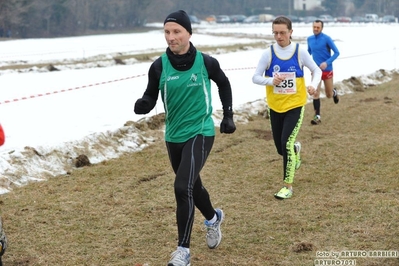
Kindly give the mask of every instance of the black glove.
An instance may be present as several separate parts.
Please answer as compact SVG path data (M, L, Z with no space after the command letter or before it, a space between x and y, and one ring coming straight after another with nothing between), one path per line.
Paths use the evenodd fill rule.
M153 100L149 97L143 96L143 98L139 98L136 102L134 108L134 112L137 114L146 114L150 112L153 109L155 105L154 100Z
M224 133L229 134L234 133L236 129L233 118L233 112L230 110L225 110L223 113L224 116L222 121L220 125L220 133Z

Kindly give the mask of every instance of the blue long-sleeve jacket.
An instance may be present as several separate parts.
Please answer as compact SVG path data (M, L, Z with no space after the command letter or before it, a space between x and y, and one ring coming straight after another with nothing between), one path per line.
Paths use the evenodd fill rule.
M339 51L331 37L321 32L320 34L316 35L309 36L307 40L308 46L308 51L312 56L317 65L319 65L324 62L328 64L327 68L322 71L332 71L333 69L332 62L340 55ZM331 55L331 49L334 52Z

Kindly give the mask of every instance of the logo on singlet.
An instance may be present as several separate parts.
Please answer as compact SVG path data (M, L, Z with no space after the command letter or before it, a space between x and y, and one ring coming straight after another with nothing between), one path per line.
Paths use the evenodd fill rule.
M197 74L192 73L191 78L190 76L190 80L193 82L196 82L197 80Z
M167 81L174 80L178 80L179 78L179 76L168 76L167 79Z

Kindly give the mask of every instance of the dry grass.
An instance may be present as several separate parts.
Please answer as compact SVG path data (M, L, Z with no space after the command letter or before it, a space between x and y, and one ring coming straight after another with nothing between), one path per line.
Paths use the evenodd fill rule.
M272 195L280 188L282 179L282 160L277 154L271 139L269 121L260 116L256 117L248 124L240 124L233 135L217 135L214 148L202 173L203 181L210 193L214 206L223 208L227 217L222 227L224 237L219 249L209 250L205 243L205 233L202 228L203 217L197 212L192 239L192 265L312 265L318 251L373 250L398 250L399 172L398 162L399 152L399 109L398 76L393 81L361 92L342 96L339 104L335 106L331 99L322 99L322 113L323 123L319 126L311 126L312 106L308 104L305 121L298 138L302 143L303 164L296 174L293 199L277 201ZM11 193L2 195L1 208L5 227L9 240L9 248L3 258L5 265L165 265L176 245L175 204L173 192L173 175L163 142L159 142L142 151L75 171L69 176L62 176L16 189ZM357 258L357 265L399 265L399 259Z

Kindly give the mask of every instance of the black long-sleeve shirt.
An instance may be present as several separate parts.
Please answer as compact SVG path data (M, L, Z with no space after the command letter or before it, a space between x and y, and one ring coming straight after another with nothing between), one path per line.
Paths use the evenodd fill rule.
M204 64L208 72L209 78L214 81L218 88L220 100L222 101L223 110L232 110L232 92L229 80L220 66L219 62L214 58L209 55L202 53L204 60ZM159 93L159 83L162 71L162 60L159 56L151 65L148 74L148 82L146 90L144 93L143 98L151 99L154 108L157 101ZM185 55L177 55L172 53L169 48L166 49L166 53L170 62L175 69L181 71L187 71L192 67L195 59L197 50L190 41L190 49Z

